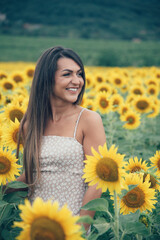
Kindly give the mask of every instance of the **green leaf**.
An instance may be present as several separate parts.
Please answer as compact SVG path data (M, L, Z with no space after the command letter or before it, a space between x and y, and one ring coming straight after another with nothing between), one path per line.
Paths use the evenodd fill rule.
M16 189L23 188L28 188L28 185L22 182L18 181L14 181L7 184L9 185L6 185L10 188Z
M85 223L92 224L93 223L93 219L89 216L88 215L80 217L80 219L76 222L79 223Z
M5 201L1 200L0 203L0 208L2 208L6 205L9 204Z
M105 222L101 223L95 224L92 225L98 230L98 236L99 236L107 232L111 227L111 223Z
M27 197L28 194L27 191L19 191L15 192L9 193L4 196L4 200L9 203L14 203L19 204L23 199Z
M80 208L84 210L95 211L101 211L108 212L108 202L107 200L102 198L100 198L92 200L82 207Z

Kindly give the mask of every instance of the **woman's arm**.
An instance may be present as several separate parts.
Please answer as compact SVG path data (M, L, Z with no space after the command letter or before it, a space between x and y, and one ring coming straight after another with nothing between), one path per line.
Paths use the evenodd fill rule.
M91 151L91 147L93 147L97 152L98 150L98 146L100 145L104 145L105 141L106 143L106 138L104 129L103 125L102 120L99 114L95 112L89 111L84 111L82 120L82 124L84 137L83 143L84 151L85 155L92 155ZM102 192L101 193L101 189L96 190L96 185L92 186L89 186L84 196L82 206L92 200L100 197ZM94 216L94 212L92 211L81 210L80 212L80 216L88 215L92 217ZM88 229L89 225L85 224L85 228Z

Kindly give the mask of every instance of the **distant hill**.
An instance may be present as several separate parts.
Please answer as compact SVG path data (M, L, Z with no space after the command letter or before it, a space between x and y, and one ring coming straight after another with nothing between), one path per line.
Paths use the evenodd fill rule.
M138 41L143 40L160 40L160 0L87 0L67 0L27 0L23 1L19 0L0 0L0 33L7 34L17 35L48 36L74 38L114 39L122 39Z

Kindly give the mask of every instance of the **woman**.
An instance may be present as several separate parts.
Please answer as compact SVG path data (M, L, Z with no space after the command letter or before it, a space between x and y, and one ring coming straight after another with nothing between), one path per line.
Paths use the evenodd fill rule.
M88 215L93 216L95 212L80 210L81 206L93 199L100 197L102 191L96 190L96 186L92 186L87 189L82 178L84 165L83 161L86 154L91 154L91 146L97 149L99 145L103 145L106 140L105 134L101 118L98 113L85 109L79 106L85 89L85 75L83 63L77 54L73 50L60 47L53 47L44 52L37 64L33 80L28 107L26 112L21 122L20 134L23 138L24 144L24 166L25 172L18 180L26 182L33 187L30 199L32 202L38 196L46 200L50 199L54 200L58 200L61 206L67 203L68 207L72 210L73 214Z

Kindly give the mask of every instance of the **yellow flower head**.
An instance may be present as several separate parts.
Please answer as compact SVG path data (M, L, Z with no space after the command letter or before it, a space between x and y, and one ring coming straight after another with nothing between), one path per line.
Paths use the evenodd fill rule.
M152 112L146 116L149 118L154 118L158 116L159 112L159 106L157 104L153 103L152 102L151 107Z
M157 169L157 172L156 172L160 177L160 151L156 151L156 152L153 157L150 158L151 164L152 162L151 166Z
M140 124L140 118L139 114L131 110L127 111L123 116L122 114L120 118L122 122L123 121L127 122L123 125L124 128L132 130L132 129L136 129Z
M130 93L136 95L143 95L145 92L145 88L140 85L133 85L130 89Z
M20 216L23 222L14 222L14 227L18 227L22 228L20 235L15 239L20 240L35 240L39 239L44 240L84 240L81 236L80 225L76 224L76 223L80 216L72 216L71 212L65 204L60 210L58 201L52 203L51 199L45 203L41 198L36 198L32 206L28 200L25 200L25 205L19 205L19 209L21 210Z
M83 178L85 178L85 182L89 182L89 185L96 185L97 183L97 189L100 188L102 189L102 192L105 192L108 188L110 192L111 192L115 191L119 193L121 190L121 182L123 177L125 173L123 169L122 170L123 165L123 161L124 155L117 153L117 149L113 144L109 150L108 151L107 147L105 142L104 146L100 146L98 147L99 153L95 151L93 147L91 149L93 156L86 155L87 160L83 161L86 163L84 170L84 173Z
M112 111L116 111L119 110L120 106L122 105L124 101L123 97L119 94L115 94L113 95L112 95L110 100L111 102L112 107Z
M9 146L12 150L15 150L17 148L18 138L19 129L20 123L16 118L14 123L13 120L12 122L11 120L9 126L8 124L4 125L3 132L3 142L5 146ZM20 148L21 152L23 150L22 141L20 138Z
M110 101L107 93L103 91L104 92L101 92L97 93L95 101L95 104L96 106L102 114L105 114L109 112L110 110L111 112L111 103Z
M137 157L133 157L135 158L130 158L128 163L126 164L125 169L127 171L129 171L129 173L140 172L142 170L146 172L149 168L147 165L147 164L144 160L142 163L142 158L139 159L139 161Z
M15 122L16 117L20 123L25 111L25 107L21 106L19 106L19 103L15 103L13 104L12 103L8 104L4 109L3 118L4 116L4 118L8 123L11 119L11 121Z
M97 92L105 92L109 95L111 95L113 90L112 86L111 85L111 84L103 82L101 83L96 85L95 90Z
M134 107L136 111L138 111L140 113L149 113L147 112L151 111L151 99L148 97L143 95L141 96L137 96L134 101L133 104Z
M125 178L124 183L124 187L125 185L127 190L128 190L128 186L131 185L137 185L136 187L126 193L121 200L120 205L120 213L125 214L129 214L130 212L134 213L135 212L139 209L141 212L146 210L151 211L153 210L151 209L155 208L154 204L157 202L155 198L155 190L152 188L150 188L150 183L147 181L143 182L143 178L141 175L131 173L133 174L128 174Z
M14 176L19 176L19 168L23 167L21 166L16 163L17 161L15 155L13 155L11 150L4 149L0 148L0 186L1 184L5 185L8 182L16 180L16 177Z
M1 86L4 91L13 91L16 87L16 83L11 79L5 79L0 82Z

